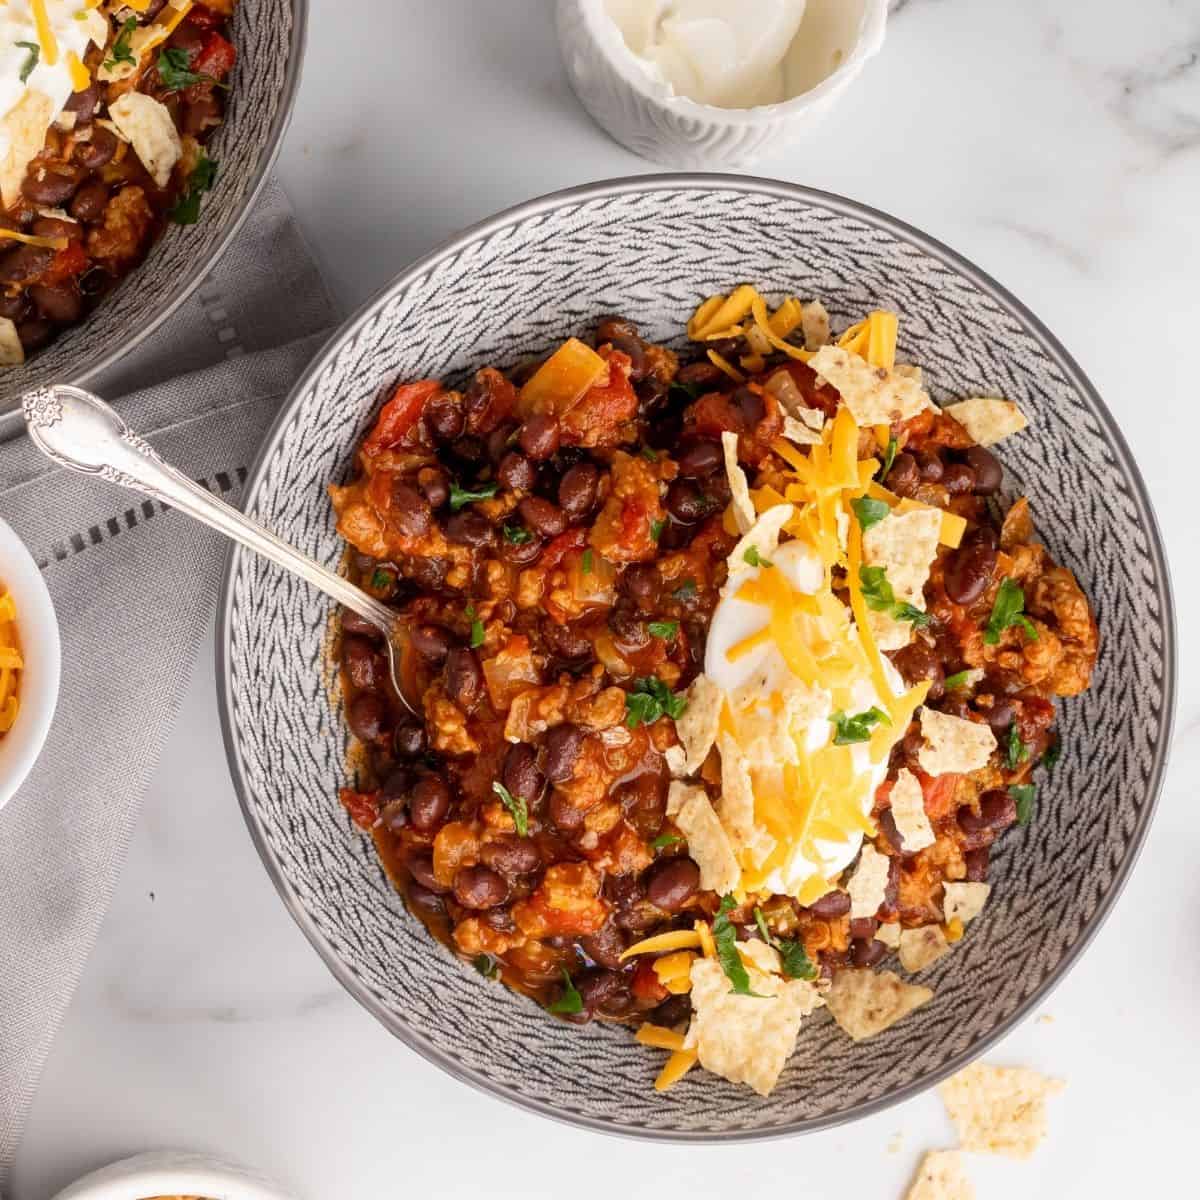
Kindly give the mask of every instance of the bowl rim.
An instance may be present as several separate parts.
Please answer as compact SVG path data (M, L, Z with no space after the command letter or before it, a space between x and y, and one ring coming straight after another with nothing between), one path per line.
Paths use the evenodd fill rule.
M17 626L23 642L36 645L38 650L28 652L29 667L22 671L20 708L13 729L0 737L0 811L12 799L28 775L43 749L56 711L61 679L61 643L56 611L48 588L34 557L14 530L0 517L0 590L11 590L17 605Z
M857 39L852 50L837 67L810 89L780 102L743 108L728 108L697 101L669 90L669 85L655 80L638 66L614 21L608 21L611 29L601 25L603 0L557 0L556 22L568 4L576 8L590 41L624 85L660 109L693 121L733 128L740 128L801 115L824 98L840 91L854 79L865 64L882 49L889 13L888 0L864 0Z
M292 1200L291 1194L256 1172L225 1159L190 1151L155 1150L112 1162L77 1179L55 1194L53 1200L131 1200L135 1197L182 1196L210 1197L221 1200Z
M1177 695L1177 630L1173 588L1162 536L1145 483L1122 433L1094 385L1059 340L1029 308L1000 283L944 243L881 210L831 192L762 177L712 172L688 172L612 178L553 192L508 208L463 230L405 268L364 303L327 339L291 390L266 434L248 474L240 506L248 508L264 480L264 468L286 433L300 400L345 345L352 341L390 298L404 291L439 263L478 239L526 219L563 207L630 193L689 190L730 190L784 198L829 209L885 229L949 264L1020 319L1090 405L1126 475L1161 586L1163 609L1163 726L1148 776L1147 801L1130 835L1130 849L1093 916L1050 977L983 1037L936 1069L892 1092L836 1113L755 1130L709 1131L658 1130L642 1126L622 1125L552 1106L471 1071L396 1018L342 960L300 903L274 857L254 809L234 735L231 653L235 582L243 554L249 554L234 544L227 555L220 593L215 642L216 692L223 740L231 777L247 827L268 875L294 920L337 980L386 1029L429 1062L481 1092L560 1123L635 1140L682 1144L759 1142L823 1130L875 1115L930 1089L981 1056L1040 1006L1079 960L1111 912L1141 854L1160 796L1173 732Z
M309 0L290 0L293 14L291 51L281 94L281 100L256 169L247 182L236 212L207 255L195 262L178 283L169 301L145 324L120 343L59 382L82 387L155 335L160 328L184 303L211 272L245 224L268 180L270 172L277 159L294 112L307 47ZM20 424L20 395L9 403L0 402L0 434Z

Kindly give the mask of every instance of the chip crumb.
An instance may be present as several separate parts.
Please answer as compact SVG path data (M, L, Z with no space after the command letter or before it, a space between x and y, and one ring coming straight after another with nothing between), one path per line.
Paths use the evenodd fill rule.
M988 725L943 713L925 706L921 709L920 727L924 742L918 753L918 763L922 770L934 777L951 773L966 774L986 766L997 745L995 737Z
M782 436L796 445L820 445L822 440L820 432L812 428L806 423L790 415L784 415Z
M958 1150L927 1151L904 1200L974 1200L974 1189L965 1172L961 1154Z
M702 787L693 787L684 795L677 793L680 798L680 807L674 815L675 823L687 838L689 855L699 868L701 888L721 894L732 892L740 883L740 868L728 836Z
M941 534L942 514L940 509L921 506L902 513L891 512L863 534L863 561L865 565L883 567L897 602L906 602L921 611L925 610L924 588L937 553ZM911 622L899 620L887 612L871 610L868 614L868 622L879 649L890 650L901 649L911 642L914 627Z
M958 918L964 925L976 918L982 910L990 893L990 885L980 882L948 882L943 885L944 896L943 903L944 919L948 922Z
M730 486L732 508L739 533L745 534L755 522L755 509L749 493L749 488L745 473L738 463L738 435L727 430L721 436L726 474Z
M872 918L884 901L890 870L890 860L869 844L865 844L862 849L858 864L847 885L847 890L851 899L850 919Z
M801 305L801 327L805 343L805 349L813 353L831 341L831 331L829 314L820 300L813 300Z
M898 958L903 968L910 973L921 971L949 953L950 947L943 931L939 925L927 925L918 928L902 930L899 940Z
M899 947L902 931L899 921L893 921L879 925L874 935L874 939L894 950Z
M943 411L963 426L974 441L982 446L989 446L1026 428L1029 423L1016 404L1001 399L976 397L947 406Z
M1003 1068L976 1062L940 1085L938 1091L957 1132L963 1149L1003 1155L1019 1159L1030 1158L1047 1133L1046 1100L1066 1089L1064 1081L1044 1076L1030 1068Z
M1046 1013L1042 1013L1037 1019L1038 1024L1052 1024L1055 1022L1055 1018L1052 1014Z
M679 776L691 775L700 768L715 743L723 700L723 693L706 675L700 674L686 690L687 707L681 716L676 719L675 727L680 746L669 749L682 751L682 755L667 754L667 760L673 774Z
M827 1006L839 1026L855 1041L866 1040L889 1028L905 1016L930 1000L934 994L930 988L907 983L893 972L855 969L845 969L835 973L833 985L826 995Z
M889 1140L886 1148L888 1154L897 1154L903 1149L905 1142L905 1137L903 1131L896 1131Z
M722 592L723 598L740 585L739 573L753 569L753 564L746 560L746 553L752 546L756 551L760 562L769 561L779 545L779 538L784 526L793 516L795 510L792 504L778 504L770 507L751 521L727 558L728 580Z
M931 845L937 840L925 810L923 791L917 778L906 768L901 768L890 793L892 817L901 840L902 849L906 852L916 852Z
M907 419L933 406L928 394L911 375L901 375L873 366L860 356L838 346L825 345L814 353L808 365L839 392L843 402L860 426L888 424L895 418Z
M752 779L749 767L736 741L728 735L723 735L720 740L721 774L722 793L719 813L720 819L736 852L740 852L755 867L760 867L775 848L777 842L756 819Z

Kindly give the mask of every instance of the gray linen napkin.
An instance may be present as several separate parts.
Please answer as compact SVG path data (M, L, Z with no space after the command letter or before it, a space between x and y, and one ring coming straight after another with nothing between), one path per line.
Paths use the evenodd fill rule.
M57 712L47 745L28 780L0 814L0 1183L3 1187L50 1046L90 953L123 864L142 796L176 713L204 629L211 620L227 543L201 526L129 491L54 467L22 436L0 445L0 512L38 559L55 603L62 636L63 672ZM125 419L173 464L235 502L256 449L281 401L334 320L333 308L280 189L270 186L245 229L201 291L145 347L121 362L94 390L118 401Z

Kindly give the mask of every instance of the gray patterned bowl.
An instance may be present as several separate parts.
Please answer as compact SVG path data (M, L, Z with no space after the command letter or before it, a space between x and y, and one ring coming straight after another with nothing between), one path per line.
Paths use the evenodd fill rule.
M388 883L370 841L354 831L334 797L346 778L347 734L324 655L330 614L324 598L241 551L229 559L218 630L218 690L229 762L251 833L285 904L335 975L391 1032L451 1074L528 1109L594 1129L648 1138L709 1141L756 1138L816 1129L878 1110L934 1083L981 1052L1040 1001L1088 943L1132 867L1159 789L1173 711L1175 634L1165 559L1142 480L1108 411L1074 362L1031 313L993 281L942 245L888 217L838 197L773 182L724 176L662 176L597 184L536 200L473 228L407 270L337 334L299 384L268 437L248 485L246 509L309 554L332 566L342 555L324 485L343 478L386 390L401 378L454 376L488 362L510 363L543 351L608 311L628 314L656 341L676 337L699 299L746 279L773 291L822 297L839 323L880 305L899 311L902 357L922 364L937 397L1000 393L1020 403L1033 429L1003 448L1011 483L1029 495L1052 551L1079 575L1098 612L1104 642L1093 689L1063 706L1064 757L1041 798L1035 825L1006 837L994 858L994 898L967 938L928 973L937 998L894 1029L865 1044L852 1044L822 1012L808 1024L778 1087L768 1099L699 1071L662 1096L650 1090L662 1056L636 1044L624 1028L566 1026L464 965L428 937Z
M71 329L21 367L0 371L0 416L18 406L22 393L50 383L84 384L148 337L197 286L240 228L274 161L289 120L299 80L304 50L308 0L240 0L232 27L239 60L225 121L214 137L211 152L220 167L215 187L205 198L200 223L186 227L169 225L140 267L130 275L81 324Z

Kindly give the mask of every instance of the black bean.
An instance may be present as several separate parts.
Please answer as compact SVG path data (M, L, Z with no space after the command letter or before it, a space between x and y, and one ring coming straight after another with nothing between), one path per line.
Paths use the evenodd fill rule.
M851 906L851 899L847 892L835 889L821 897L808 906L808 911L819 917L826 919L834 918L849 913Z
M943 681L944 673L940 659L935 650L922 641L914 641L893 655L891 659L905 681L910 687L927 680L931 683L927 699L937 701L944 693Z
M1007 789L994 789L986 792L980 797L980 811L982 819L996 832L1001 832L1016 823L1017 817L1016 801Z
M401 724L396 728L393 739L393 743L396 753L403 756L414 758L421 756L427 750L427 738L423 725L415 721L409 721Z
M917 453L918 469L923 482L936 483L942 480L946 465L937 451L926 451Z
M956 604L964 605L971 604L981 596L990 584L996 563L995 534L990 529L980 528L969 532L964 538L962 544L949 555L944 568L944 588L949 599Z
M689 478L702 478L711 474L723 465L723 453L720 445L711 441L690 442L680 453L677 460L680 475Z
M1007 734L1015 718L1016 711L1012 702L1003 698L996 698L990 708L979 708L980 711L995 734Z
M51 238L67 238L78 237L81 231L78 224L73 221L51 216L39 215L33 222L29 231L36 236Z
M611 341L617 337L638 337L638 329L636 324L624 317L613 315L608 315L598 319L595 336L597 344L603 344Z
M36 350L47 344L53 338L54 328L51 323L39 318L31 318L17 324L17 333L23 347L27 352Z
M516 836L502 835L495 840L485 843L480 852L481 860L488 866L506 876L514 877L531 873L537 870L541 864L541 858L532 839Z
M628 994L628 984L624 976L616 971L595 968L582 971L574 982L583 1004L583 1011L590 1016L608 1007L615 1000L623 994Z
M417 473L417 485L431 508L436 509L441 508L447 501L449 497L449 481L445 472L438 467L423 467Z
M676 857L657 862L647 872L645 882L647 899L659 908L672 913L680 911L698 891L700 876L698 867L690 858Z
M29 294L41 316L46 319L59 323L72 323L78 319L82 311L82 300L77 290L69 283L51 285L37 284L30 287Z
M582 730L574 724L566 723L554 727L545 736L545 776L553 783L564 783L573 777L575 764L581 752L585 736Z
M549 805L549 813L550 821L557 830L569 836L573 835L583 829L584 823L584 814L582 810L574 806L570 799L556 789L551 795Z
M424 408L424 416L427 427L436 440L443 443L453 442L461 436L465 426L465 418L458 393L442 392L430 398Z
M516 743L507 751L502 770L502 781L504 786L513 796L522 798L530 804L540 797L544 784L543 775L537 764L537 754L534 747L525 743Z
M950 463L945 468L940 483L951 495L963 495L971 492L975 489L976 481L976 476L972 468L964 463Z
M885 481L885 487L903 497L912 497L921 481L919 468L915 457L906 451L897 455Z
M441 627L431 624L423 623L412 626L409 635L413 647L422 658L433 664L439 664L445 660L451 648L451 635Z
M103 96L104 88L102 84L95 82L82 91L73 93L65 102L64 110L76 113L76 127L86 124L92 120L95 112L100 103Z
M525 530L528 537L525 541L514 542L505 537L501 538L499 545L501 556L507 561L518 566L526 566L534 562L540 555L545 544L542 539ZM513 528L523 528L518 525Z
M599 483L599 472L596 466L589 462L580 462L568 469L559 483L557 495L562 511L571 522L578 522L588 515L596 501Z
M369 690L377 690L383 686L388 676L387 662L384 655L379 650L376 643L358 636L344 636L342 647L342 657L348 679L356 689Z
M856 967L863 968L875 965L888 955L888 946L872 937L871 938L855 939L851 944L849 957L852 964Z
M449 786L440 776L431 774L423 776L414 786L409 801L409 811L413 827L424 834L432 832L443 823L450 809L452 798Z
M383 735L389 727L389 714L385 703L377 692L362 692L350 703L347 714L347 722L351 731L361 742L373 742Z
M489 460L494 464L498 464L508 452L516 442L517 426L515 422L502 422L485 437L485 447Z
M609 611L607 623L613 635L617 649L623 654L634 654L643 649L649 644L651 636L644 621L631 611L618 605Z
M42 273L55 257L56 252L50 248L28 245L20 245L0 257L0 283L21 283Z
M90 140L76 142L72 154L75 163L88 171L97 171L111 161L117 151L118 139L111 131L101 125L92 126Z
M763 418L766 410L765 402L761 393L746 386L740 386L732 393L731 402L739 411L744 421L746 430L754 429Z
M447 656L444 670L446 691L451 700L466 712L473 711L481 699L484 686L483 673L475 653L467 647L453 647Z
M701 393L707 389L712 389L721 385L726 377L723 372L710 361L703 360L680 367L675 378L676 382L695 389Z
M553 456L559 450L561 435L560 426L554 417L544 414L535 414L529 418L521 428L519 434L519 443L523 452L533 461L543 461Z
M442 916L445 912L445 906L440 895L422 885L411 880L406 890L406 897L411 907L419 912L423 912L431 916Z
M446 524L446 536L452 541L478 548L490 548L495 545L496 534L495 529L483 515L474 511L460 511L450 517Z
M403 564L404 574L419 587L427 591L432 591L442 587L448 570L448 562L443 558L418 556L407 560Z
M431 851L418 849L411 853L405 860L405 865L410 875L419 885L433 893L441 894L450 890L438 880L434 872Z
M629 379L634 383L638 383L646 377L647 370L646 366L645 345L642 340L635 335L617 334L610 339L613 349L627 355L630 359Z
M972 446L965 453L965 462L975 473L974 489L976 494L986 496L995 494L1000 489L1003 479L1003 469L999 460L987 449L981 446Z
M511 450L501 459L497 471L497 476L501 484L508 489L530 491L536 483L536 472L531 460L524 455Z
M673 481L668 488L665 500L666 508L675 519L684 524L694 524L700 521L708 514L712 505L697 483L693 479L681 478Z
M79 167L65 165L52 170L44 165L34 164L22 182L21 191L25 198L38 205L57 206L68 200L74 193L83 179L85 173Z
M502 375L493 368L484 368L475 375L463 398L463 409L466 419L466 430L472 434L485 436L496 428L503 420L503 406L499 398L500 391L508 385Z
M611 919L595 934L582 937L579 944L588 957L600 966L616 969L622 965L620 957L627 945L627 939L623 931Z
M964 856L964 860L966 868L966 880L972 882L985 882L987 877L989 864L989 851L987 847L982 847L967 852Z
M646 613L653 612L660 596L662 581L657 567L651 563L639 563L630 565L623 570L619 580L619 587L623 594L629 597L640 611Z
M525 524L545 538L554 538L566 529L566 519L563 510L543 498L536 496L527 496L520 501L518 509Z
M18 322L25 318L29 313L31 307L27 296L23 293L15 294L0 294L0 316Z
M68 208L70 215L79 221L90 223L97 222L102 216L108 200L108 188L102 180L92 180L80 187L72 199Z
M507 897L508 889L506 882L500 874L486 866L478 865L459 869L454 882L454 897L464 907L477 910L492 908L504 902Z
M865 918L852 918L849 923L849 933L852 938L863 939L873 938L879 924L873 916Z
M406 482L396 482L392 487L390 516L391 522L402 536L409 538L420 538L428 532L432 524L432 514L429 503L417 488Z

